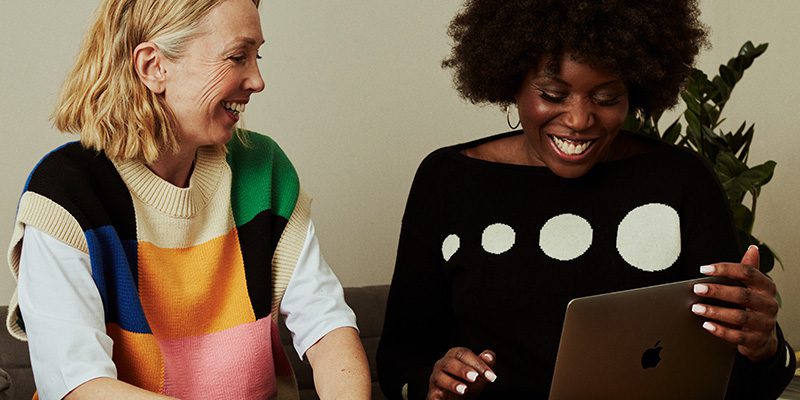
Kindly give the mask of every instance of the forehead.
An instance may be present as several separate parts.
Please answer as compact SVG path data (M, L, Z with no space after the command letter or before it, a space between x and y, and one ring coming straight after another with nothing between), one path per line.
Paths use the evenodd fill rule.
M201 22L201 28L204 32L203 38L207 41L225 44L236 42L257 47L264 41L261 27L260 18L257 8L251 0L226 0L211 10Z
M614 74L603 69L598 68L591 65L570 54L566 54L558 58L550 56L544 57L540 60L538 65L531 72L533 78L540 79L550 79L563 82L571 85L578 84L593 84L608 83L617 81L621 83L622 81L619 77Z

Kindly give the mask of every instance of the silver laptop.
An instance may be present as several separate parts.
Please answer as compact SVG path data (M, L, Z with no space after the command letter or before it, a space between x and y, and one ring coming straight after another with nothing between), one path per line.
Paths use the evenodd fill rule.
M720 281L720 278L701 278L685 281L574 299L568 304L549 399L723 399L735 357L735 347L712 335L702 328L703 319L691 313L691 305L700 300L693 292L694 283Z

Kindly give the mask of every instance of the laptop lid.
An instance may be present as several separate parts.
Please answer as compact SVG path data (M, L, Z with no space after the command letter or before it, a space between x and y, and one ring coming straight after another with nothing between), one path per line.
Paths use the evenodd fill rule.
M723 399L735 356L735 347L712 335L702 328L703 319L691 313L691 305L701 300L693 292L693 284L700 282L721 282L719 278L707 277L691 280L573 299L568 305L562 332L550 394L550 400L576 399Z

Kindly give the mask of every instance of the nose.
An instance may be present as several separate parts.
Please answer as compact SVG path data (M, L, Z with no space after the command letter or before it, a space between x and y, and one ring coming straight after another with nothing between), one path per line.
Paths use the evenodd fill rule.
M243 83L244 89L253 92L257 93L263 91L265 87L265 83L260 72L260 70L257 63L252 63L252 66L248 70L247 74Z
M563 122L566 126L575 131L579 132L589 128L595 123L595 117L593 107L588 101L576 100L567 105L568 108L564 114Z

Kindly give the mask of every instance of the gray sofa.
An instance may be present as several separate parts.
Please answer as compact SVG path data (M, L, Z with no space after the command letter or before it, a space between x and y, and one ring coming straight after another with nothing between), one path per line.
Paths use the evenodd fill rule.
M382 399L377 380L375 365L375 355L382 328L389 285L354 287L345 288L345 297L347 302L353 309L357 316L361 339L369 360L372 378L373 399ZM3 328L0 337L0 400L30 399L35 389L29 358L27 344L12 338ZM313 378L310 366L300 361L291 344L290 336L284 325L280 322L280 331L283 345L292 363L297 378L301 400L318 399L313 384ZM3 306L0 309L0 321L5 321L7 307Z

